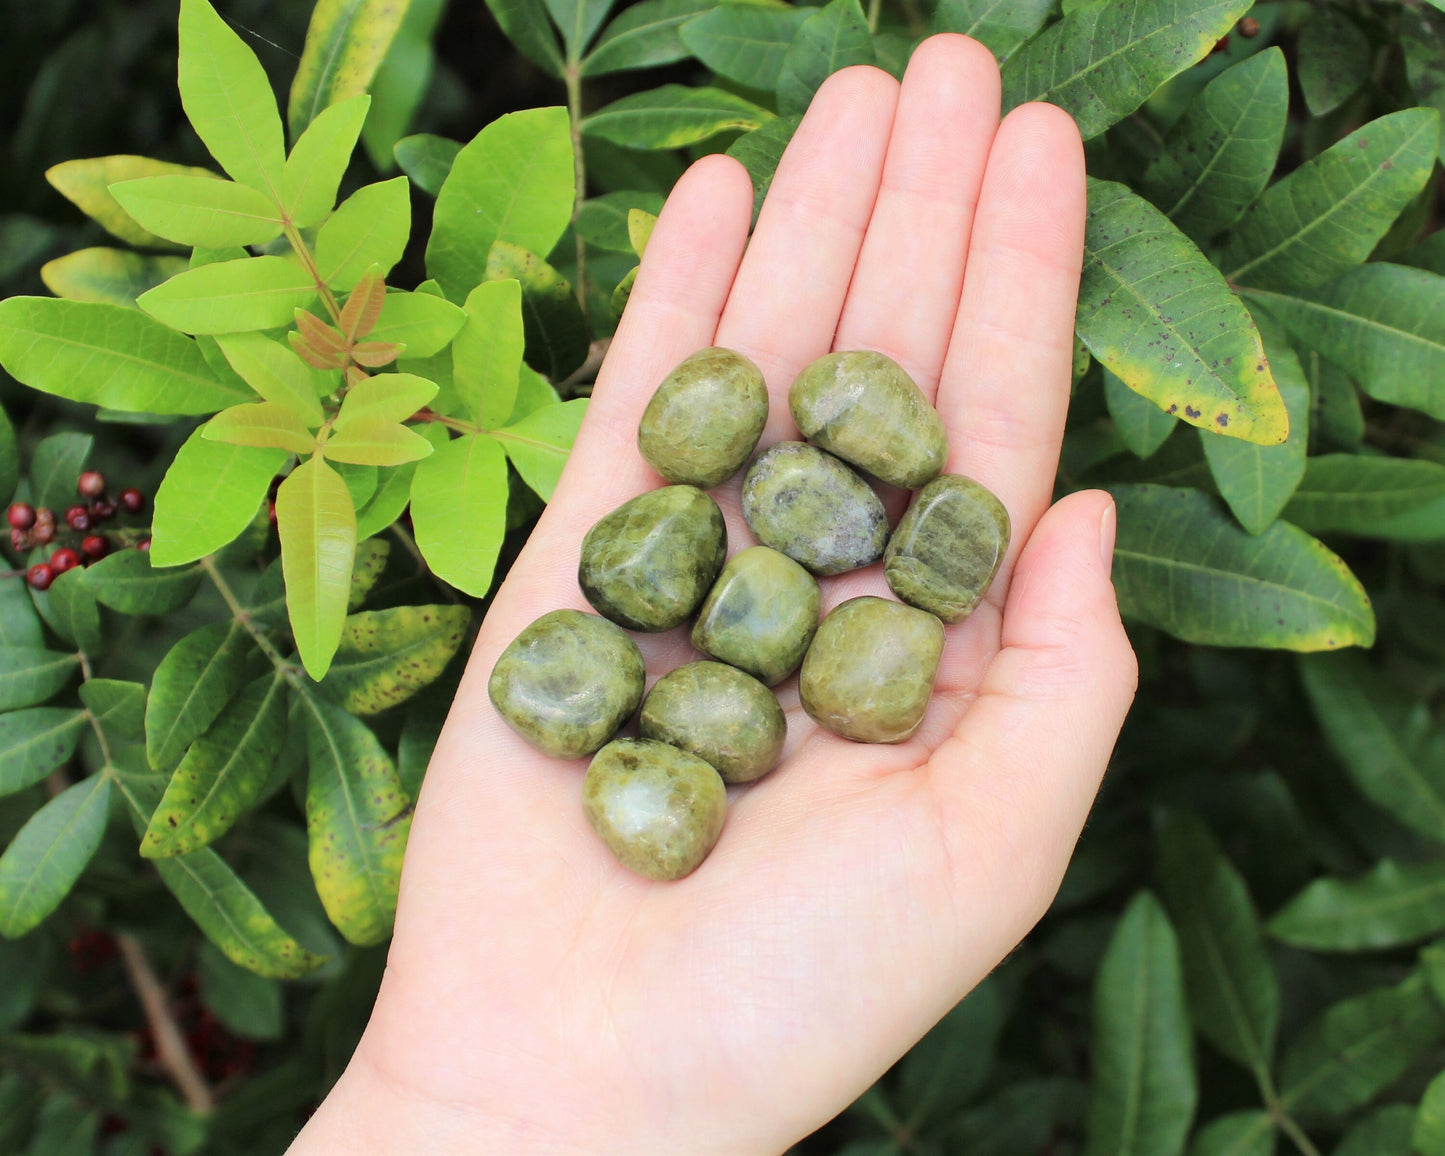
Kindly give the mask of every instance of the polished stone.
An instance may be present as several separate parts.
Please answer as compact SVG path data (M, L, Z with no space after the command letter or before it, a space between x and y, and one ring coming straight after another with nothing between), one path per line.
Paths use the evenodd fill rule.
M639 721L641 737L662 741L706 760L729 784L756 781L776 765L786 737L786 718L774 694L749 674L719 662L696 661L673 670L658 681L643 700Z
M688 875L706 858L720 834L726 815L726 788L717 771L703 759L665 743L648 740L619 739L602 748L590 763L583 782L584 810L589 822L605 845L624 866L649 879L668 882Z
M818 626L821 594L816 579L791 558L764 545L744 549L728 561L705 600L691 634L693 646L773 687L798 668Z
M606 744L636 709L642 698L645 672L643 660L636 643L614 624L596 616L573 610L557 610L542 616L524 629L502 653L487 682L489 697L503 719L528 742L545 753L560 758L576 758L591 754Z
M790 408L798 428L809 441L887 483L914 490L940 474L948 455L947 435L942 420L907 373L894 360L870 350L830 353L808 365L790 386Z
M864 596L841 603L825 617L803 662L800 680L801 701L809 716L830 731L855 741L892 743L907 740L920 725L929 702L945 639L942 623L932 614L886 599Z
M1007 511L995 496L980 484L961 475L945 474L924 486L895 530L885 552L885 576L897 597L950 623L960 622L974 610L991 584L1009 544L1010 523Z
M645 632L664 631L680 625L693 615L715 581L726 557L727 533L720 509L710 497L693 486L669 486L641 494L598 521L583 539L578 576L585 597L601 614L622 626Z
M728 480L741 468L755 447L766 422L769 406L767 389L761 371L747 357L728 349L714 346L690 355L665 378L647 405L638 430L638 445L643 456L667 482L710 489Z
M836 457L801 442L779 442L760 455L749 468L742 488L742 511L747 525L760 543L782 552L817 575L833 575L867 565L881 557L888 539L888 523L882 503L864 479Z

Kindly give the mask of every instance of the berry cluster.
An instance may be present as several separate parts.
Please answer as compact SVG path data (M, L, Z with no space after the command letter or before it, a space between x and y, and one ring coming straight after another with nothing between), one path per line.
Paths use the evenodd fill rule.
M26 580L32 588L41 591L48 589L56 577L71 569L105 557L116 546L125 544L124 535L111 538L97 528L121 511L130 514L142 512L146 497L138 488L126 487L113 496L108 494L106 480L99 471L86 470L77 479L77 493L85 501L67 507L63 513L65 528L61 530L54 510L21 502L11 504L7 512L12 548L18 553L57 543L48 561L34 563L26 572ZM149 540L148 536L135 543L139 549L149 549Z

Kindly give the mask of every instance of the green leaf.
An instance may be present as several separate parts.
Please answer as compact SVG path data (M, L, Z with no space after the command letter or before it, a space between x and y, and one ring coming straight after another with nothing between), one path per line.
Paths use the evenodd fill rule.
M581 398L537 409L507 428L493 431L491 435L501 443L512 463L524 480L545 501L550 501L587 409L589 399Z
M84 1036L73 1033L38 1035L7 1033L0 1036L0 1055L22 1070L37 1074L50 1083L84 1092L88 1099L111 1104L131 1097L129 1069L134 1061L134 1042L118 1035L93 1033Z
M140 741L144 739L144 716L146 697L145 687L139 683L119 680L91 678L81 684L78 693L96 725L110 736L128 741Z
M108 303L132 307L140 295L187 268L184 258L161 256L145 256L127 251L100 247L79 250L46 263L40 270L41 279L56 296L71 300Z
M313 458L302 462L280 486L276 501L288 611L294 639L307 673L315 680L324 677L341 636L356 542L355 508L342 478L324 460Z
M585 49L611 9L613 0L544 0L547 9L561 33L569 62L581 59Z
M758 129L739 138L727 149L727 154L740 161L748 171L754 188L753 219L757 217L782 155L800 121L801 117L780 117L768 122Z
M633 267L623 278L615 288L609 302L609 306L614 317L621 318L636 279L638 267Z
M316 298L316 287L309 272L296 263L280 256L262 256L208 264L184 272L138 298L139 307L165 324L188 333L217 334L290 326L295 309L308 307Z
M155 494L152 527L151 565L165 567L196 561L233 541L251 523L273 480L288 458L285 450L232 445L206 440L203 429L195 430L181 447Z
M515 279L485 280L470 292L464 306L469 319L453 340L454 387L466 413L485 430L503 424L515 403L525 343L523 321L521 284Z
M1275 1140L1273 1124L1267 1112L1260 1110L1245 1110L1218 1117L1197 1133L1189 1150L1189 1156L1274 1156Z
M1354 383L1340 369L1310 350L1301 358L1312 388L1311 432L1313 441L1351 448L1357 447L1362 443L1365 432L1365 422L1359 396Z
M107 821L111 779L105 771L76 782L46 804L32 816L0 857L0 934L13 939L26 934L49 916L66 896L98 848Z
M629 241L639 260L644 254L647 243L658 220L657 216L640 209L629 209L627 220Z
M1288 414L1265 357L1262 341L1250 315L1210 262L1163 214L1122 185L1090 179L1084 265L1076 325L1078 336L1100 362L1133 389L1190 424L1264 445L1283 443L1288 433Z
M1445 865L1430 863L1400 865L1386 858L1363 875L1350 879L1318 878L1292 899L1269 922L1270 933L1290 945L1318 951L1364 951L1391 948L1417 942L1445 930Z
M388 292L376 326L368 336L368 341L404 344L408 357L413 359L433 356L446 346L466 322L466 314L463 309L442 298L423 293Z
M401 422L413 416L436 396L437 388L435 383L411 374L396 373L378 375L359 382L348 391L334 424L335 429L344 430L354 422Z
M1052 8L1051 0L941 0L934 13L932 31L949 32L970 36L980 41L1002 62L1042 27Z
M784 116L804 113L814 94L828 76L846 66L875 63L874 48L867 21L857 0L830 0L827 4L803 22L785 53L776 81L778 109ZM757 124L749 124L743 127L754 128Z
M681 40L697 59L720 76L758 91L773 91L778 85L786 55L800 28L818 10L745 3L723 3L689 21L680 31Z
M363 139L368 155L379 172L389 172L394 166L393 147L407 131L430 88L437 67L433 41L448 0L410 0L404 18L372 83L373 104L363 131Z
M1311 457L1304 479L1285 512L1286 518L1312 533L1336 532L1365 537L1388 538L1412 537L1410 530L1420 522L1409 517L1426 510L1436 514L1434 532L1422 536L1429 538L1445 537L1445 494L1445 465L1427 461L1356 454L1336 454Z
M27 587L24 583L16 581L0 582L0 647L43 647L45 643L44 635Z
M1336 9L1324 8L1313 12L1305 23L1299 37L1297 74L1306 105L1313 116L1322 117L1338 108L1360 88L1369 73L1373 50L1367 37L1355 22Z
M437 198L426 256L427 273L439 281L448 298L461 301L484 276L488 254L495 241L502 240L537 253L549 253L570 221L576 189L570 126L566 108L554 107L512 112L491 122L459 152ZM408 356L427 356L410 347Z
M406 606L349 615L335 659L322 685L351 713L361 715L374 715L404 701L437 678L460 646L470 620L470 612L465 606Z
M317 436L309 431L304 420L291 409L277 403L263 402L233 406L216 415L201 430L207 440L248 447L275 448L302 455L310 454L317 446Z
M580 206L575 230L589 245L615 252L634 253L628 229L628 217L630 209L639 208L655 216L661 211L663 199L660 194L643 191L619 191L588 199Z
M1073 115L1087 141L1138 109L1162 84L1207 55L1251 5L1249 0L1136 0L1130 4L1094 3L1078 8L1031 40L1008 60L1003 69L1003 106L1005 111L1030 100L1054 102Z
M319 0L312 12L304 47L292 84L288 108L288 125L294 139L327 108L366 92L406 13L408 0Z
M1424 1156L1445 1156L1445 1071L1433 1079L1427 1088L1419 1105L1412 1132L1412 1150Z
M507 425L515 424L525 417L546 406L558 404L561 400L560 396L547 380L524 364L520 370L517 397L512 411L507 420Z
M390 543L386 541L359 541L354 561L347 605L348 614L359 608L380 579L390 556ZM334 668L327 677L334 675Z
M270 197L246 184L182 174L141 178L111 185L110 191L125 211L145 229L181 245L219 248L234 245L261 245L281 235L282 227L279 208Z
M1165 136L1163 145L1142 176L1140 190L1195 242L1202 245L1234 223L1266 187L1278 161L1288 107L1288 78L1284 57L1279 47L1272 47L1229 68L1207 84Z
M1163 909L1151 893L1143 890L1134 897L1120 920L1100 966L1094 990L1094 1036L1091 1051L1094 1081L1086 1156L1180 1156L1198 1099L1189 1018L1185 1003L1178 941Z
M147 858L167 858L195 851L224 834L259 798L270 777L286 733L286 679L274 671L252 681L228 703L207 730L191 744L172 775L163 796L150 819L140 845L140 854Z
M462 146L459 142L431 134L419 134L405 137L397 142L393 150L396 161L416 187L434 197L439 194Z
M401 259L411 228L409 185L405 175L390 180L362 187L344 202L319 230L316 247L316 260L321 277L331 288L344 292L353 288L372 265L378 265L383 276Z
M542 0L486 0L488 9L505 34L526 58L554 77L561 77L563 62L561 52Z
M1376 119L1306 162L1269 188L1238 222L1220 259L1230 281L1273 289L1309 288L1325 284L1365 260L1399 214L1419 193L1433 171L1440 137L1440 113L1430 109L1408 109Z
M84 569L77 567L58 576L46 593L32 592L32 597L45 620L62 638L89 653L94 653L101 648L101 624L98 604L94 596L84 584Z
M1321 289L1290 294L1247 290L1249 298L1260 303L1301 341L1352 376L1366 393L1382 401L1418 409L1439 419L1445 419L1445 278L1424 270L1383 263L1371 263L1347 272L1332 284Z
M1427 705L1407 697L1373 671L1368 662L1356 654L1300 659L1299 674L1326 740L1361 793L1404 824L1440 842L1445 842L1445 741L1433 730Z
M88 1156L94 1149L99 1133L102 1112L96 1108L87 1109L79 1097L63 1092L50 1093L42 1107L27 1156Z
M0 502L9 502L18 485L20 474L20 460L18 440L13 424L2 406L0 406ZM0 643L4 640L3 626L0 626Z
M1412 1135L1415 1119L1415 1109L1410 1105L1396 1104L1382 1107L1354 1125L1346 1134L1334 1150L1332 1156L1410 1156Z
M0 712L43 702L65 686L79 664L79 655L32 647L8 646L0 650Z
M36 707L0 715L0 795L8 795L40 781L54 769L68 761L74 752L80 733L86 722L84 711L54 707Z
M690 47L679 34L681 26L699 13L711 9L715 0L642 0L626 9L610 22L582 64L582 76L594 76L617 71L653 67L685 60L688 56Z
M147 177L167 175L216 178L210 171L132 155L115 155L103 157L65 161L47 170L45 175L50 184L88 216L95 220L114 236L130 244L150 248L174 249L175 244L144 229L124 210L109 190L112 184Z
M1005 1023L1007 1008L997 980L985 979L933 1027L908 1053L900 1063L897 1106L908 1129L917 1132L955 1115L983 1086L994 1068L999 1037Z
M282 171L281 206L292 223L300 229L318 225L331 211L371 104L371 97L362 94L334 103L315 117L296 141Z
M124 412L186 415L210 413L245 398L245 394L216 378L193 341L135 310L110 304L16 296L0 301L0 363L17 380L43 392Z
M313 370L288 346L257 332L218 335L216 342L232 368L265 400L293 413L311 427L320 426L324 416L318 397L333 392L339 382L337 373Z
M666 84L618 99L582 120L582 131L587 135L636 149L671 149L699 143L726 131L755 129L773 118L772 113L748 100L719 88ZM833 0L850 4L856 0Z
M1367 1103L1398 1078L1425 1051L1445 1036L1445 1016L1432 998L1423 979L1417 972L1395 987L1379 988L1335 1004L1304 1028L1284 1057L1279 1079L1282 1105L1290 1112L1304 1118L1338 1119Z
M485 435L472 435L453 440L419 463L412 479L411 514L417 545L434 574L466 593L483 598L491 587L495 565L505 534L508 489L506 459L500 444ZM455 532L458 523L468 526L466 535Z
M563 381L586 361L590 346L587 321L569 283L550 265L534 253L500 240L494 243L486 265L487 281L514 280L520 283L526 359L528 364L554 382Z
M211 154L234 179L277 198L285 158L283 134L274 95L264 70L252 51L205 0L182 0L179 24L179 88L183 106L194 129Z
M168 651L155 670L145 712L147 759L152 768L168 772L180 763L190 743L205 733L250 677L248 659L254 652L254 644L242 624L231 621L210 624L185 636Z
M1130 452L1141 458L1148 458L1155 453L1174 430L1179 421L1176 417L1165 412L1152 401L1128 388L1114 373L1103 370L1103 383L1105 401L1116 430Z
M1445 112L1445 16L1423 9L1404 8L1399 14L1398 28L1400 45L1403 51L1406 75L1418 103Z
M408 504L415 463L410 463L387 471L370 501L362 508L357 511L357 530L358 540L367 539L389 527L402 513Z
M78 475L86 466L94 444L94 436L71 432L60 432L46 437L36 446L31 457L30 476L31 491L35 505L62 511L75 497L75 485Z
M431 443L410 429L393 421L379 421L358 420L334 432L322 448L322 452L329 461L372 466L394 466L420 460L432 452Z
M126 549L86 566L81 583L101 604L128 614L162 615L181 608L191 600L200 584L201 574L197 568L161 570L154 569L147 551Z
M284 995L281 985L275 980L257 975L232 963L208 941L203 944L197 956L197 976L202 1004L233 1034L248 1040L274 1041L282 1038L285 1030Z
M1279 648L1306 651L1372 644L1375 616L1363 587L1342 561L1319 542L1287 523L1278 522L1255 538L1229 520L1208 497L1198 491L1151 485L1110 486L1118 506L1118 534L1113 575L1122 614L1183 639L1207 645Z
M329 918L349 941L362 946L381 942L390 934L394 918L402 859L413 812L390 759L370 728L340 707L308 693L302 696L308 728L309 772L306 807L312 875Z

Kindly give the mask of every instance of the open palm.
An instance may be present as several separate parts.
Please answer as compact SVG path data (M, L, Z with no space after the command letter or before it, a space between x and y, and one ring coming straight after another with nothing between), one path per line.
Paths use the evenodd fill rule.
M1095 491L1050 503L1067 402L1085 207L1082 150L1072 121L1049 105L1024 106L999 123L999 74L988 51L964 37L936 36L916 50L902 85L875 68L846 69L822 87L784 157L750 242L751 184L738 163L717 155L698 162L677 185L658 223L571 459L554 498L492 605L427 775L410 836L394 943L377 1009L351 1068L292 1151L739 1153L776 1153L844 1107L1000 960L1041 916L1059 882L1134 690L1135 668L1109 583L1113 504ZM653 388L683 356L713 343L741 350L764 370L774 405L761 445L794 436L785 394L798 369L830 349L879 349L901 362L936 405L950 432L950 471L974 476L1001 497L1013 521L1013 543L986 603L948 634L934 698L917 736L898 746L857 745L821 730L800 710L795 677L778 688L790 728L783 761L769 777L734 792L719 845L694 875L672 885L648 882L619 867L588 827L581 806L582 763L543 758L507 728L487 701L486 679L500 652L527 623L553 608L587 608L575 580L579 546L588 527L622 502L660 483L635 448L636 425ZM695 656L681 630L640 639L650 680ZM877 565L823 582L824 606L887 588ZM717 492L735 552L748 544L735 480Z

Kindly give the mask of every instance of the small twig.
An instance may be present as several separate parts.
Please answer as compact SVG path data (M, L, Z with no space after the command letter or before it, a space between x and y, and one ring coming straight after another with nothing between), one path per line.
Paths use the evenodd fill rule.
M214 1095L191 1055L179 1028L169 1009L166 993L141 943L127 933L117 933L115 937L131 986L143 1008L155 1044L157 1059L192 1111L202 1115L209 1114L215 1107Z
M580 367L556 386L558 393L564 396L576 393L579 387L594 383L603 361L610 347L611 337L605 337L594 341L590 344L588 357Z

